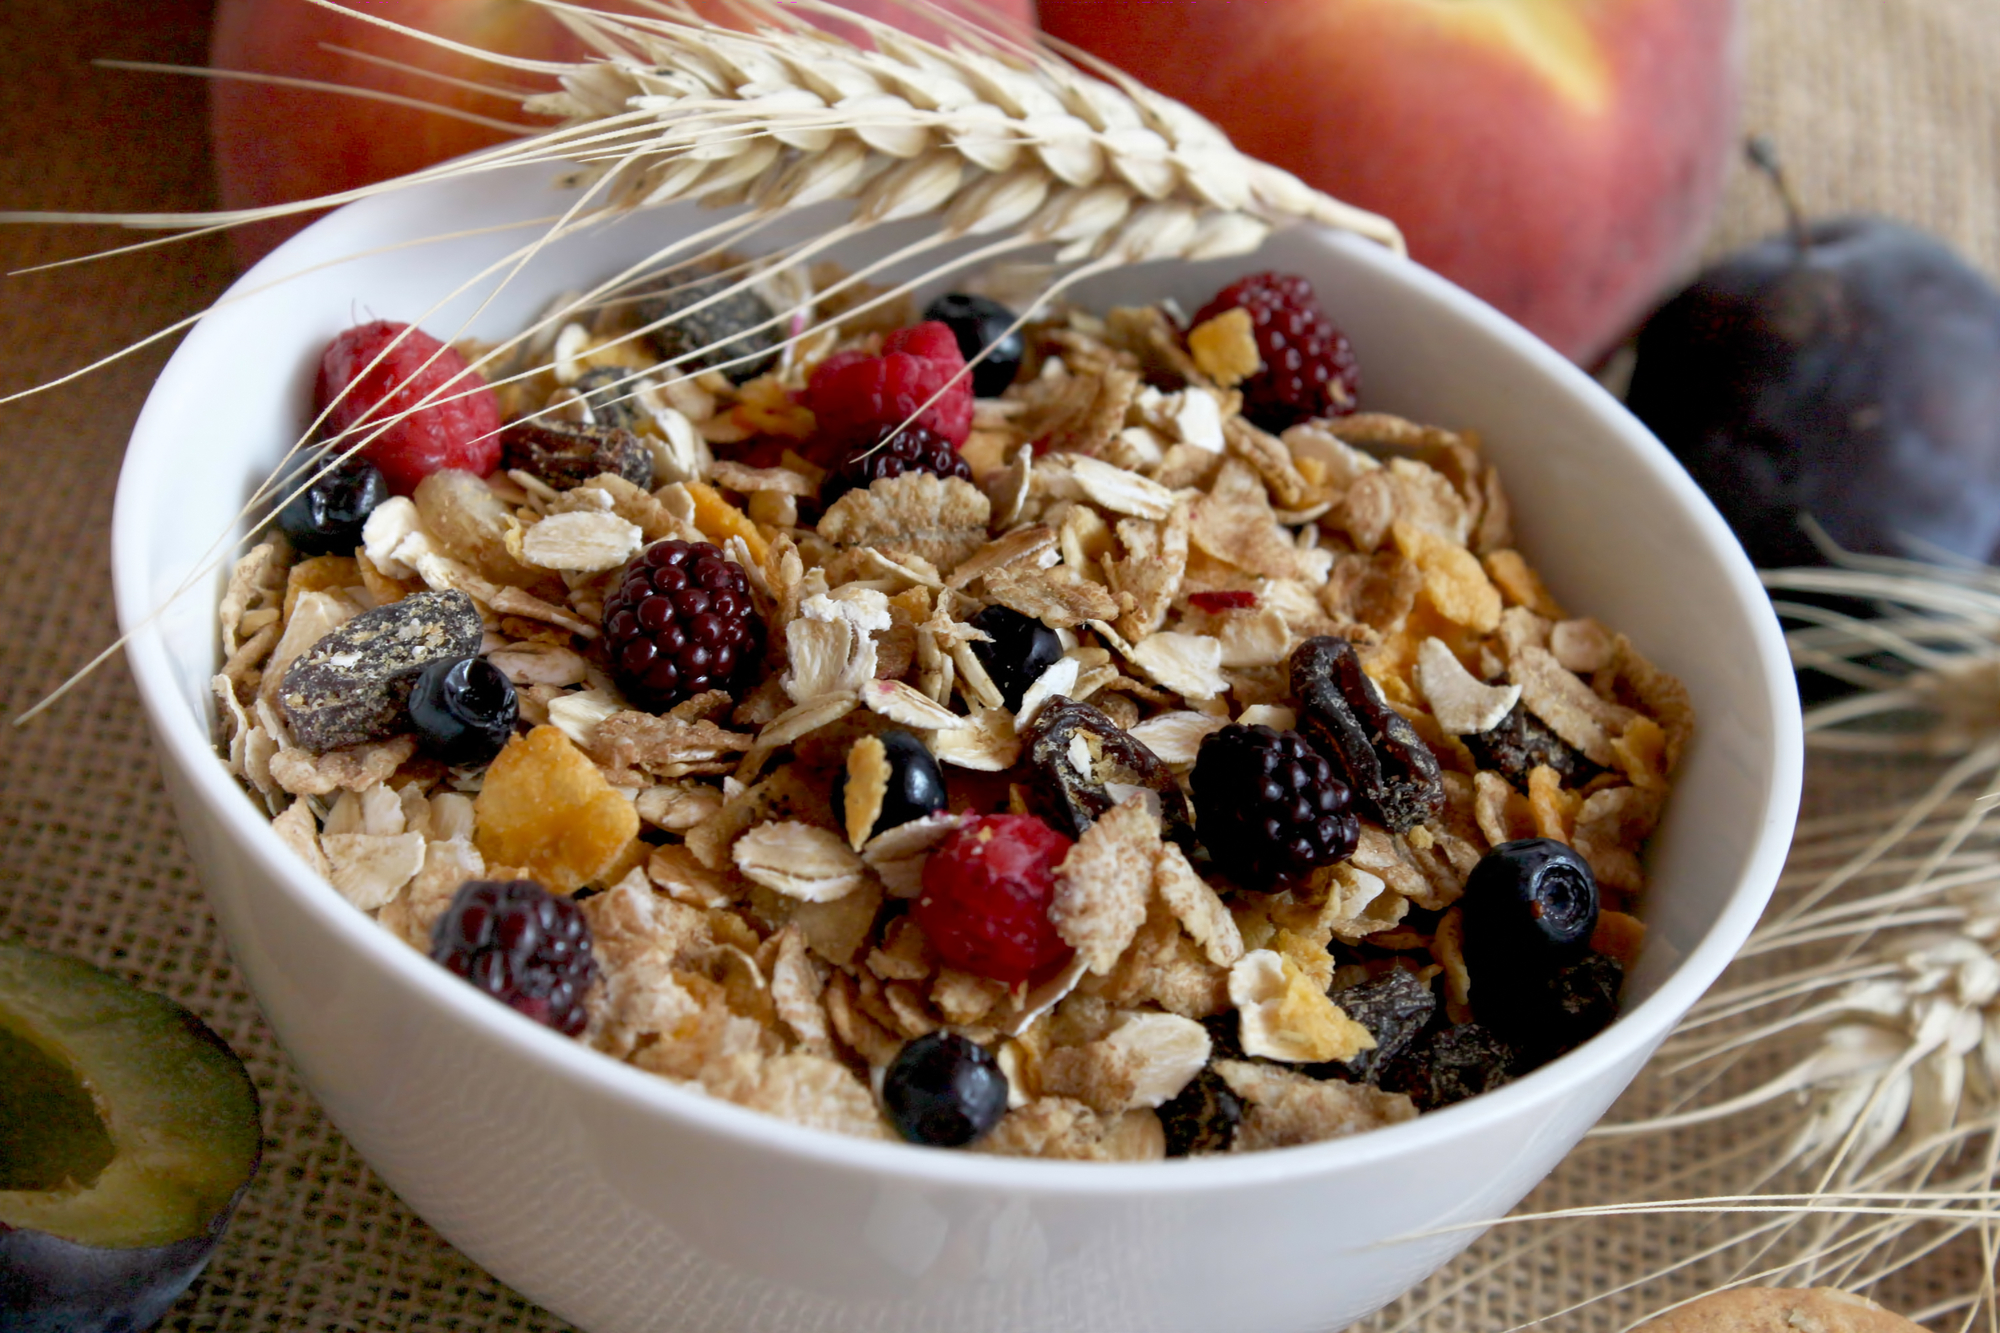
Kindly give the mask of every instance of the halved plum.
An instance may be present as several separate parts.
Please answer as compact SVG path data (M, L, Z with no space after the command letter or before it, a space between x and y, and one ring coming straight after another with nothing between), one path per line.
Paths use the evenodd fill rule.
M182 1007L81 962L0 942L0 1333L126 1333L153 1325L207 1263L260 1159L261 1137L257 1095L240 1061L208 1027Z

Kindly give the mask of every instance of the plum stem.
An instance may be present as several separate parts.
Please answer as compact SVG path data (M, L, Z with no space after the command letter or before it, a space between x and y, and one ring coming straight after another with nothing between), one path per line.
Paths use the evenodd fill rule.
M1749 136L1745 145L1745 153L1750 163L1767 177L1777 191L1786 213L1788 229L1796 248L1802 253L1810 248L1811 240L1803 210L1785 172L1775 142L1765 134Z

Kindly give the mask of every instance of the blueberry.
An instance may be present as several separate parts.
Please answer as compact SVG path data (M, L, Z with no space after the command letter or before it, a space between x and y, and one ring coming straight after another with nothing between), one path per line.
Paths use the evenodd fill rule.
M973 642L971 649L1000 691L1008 711L1016 710L1029 686L1064 654L1061 640L1054 630L1008 607L995 604L979 612L967 623L991 637L989 642Z
M957 1033L935 1032L907 1043L886 1070L882 1092L883 1104L894 1127L910 1142L931 1146L958 1147L969 1144L991 1131L1006 1111L1009 1091L1007 1078L990 1052Z
M943 322L950 328L963 356L969 362L991 344L994 350L972 370L975 397L985 398L996 397L1012 384L1020 368L1026 348L1020 330L1009 330L1018 316L1006 307L986 297L956 292L939 297L924 310L924 320Z
M947 794L944 777L934 757L918 738L908 731L893 730L855 742L857 750L872 741L880 744L888 770L886 789L879 812L869 829L869 837L947 808ZM845 825L849 768L842 768L832 783L832 804L838 816Z
M283 507L277 517L277 524L300 553L308 555L349 554L361 544L362 529L370 513L391 495L384 474L371 463L357 456L334 466ZM306 481L320 465L315 462L300 470L286 487L286 494Z
M1598 890L1588 864L1571 847L1551 839L1535 838L1502 843L1484 855L1469 876L1461 902L1466 962L1471 974L1474 1007L1484 1019L1494 1004L1525 988L1546 985L1551 974L1584 954L1597 921L1599 906Z
M500 670L481 657L434 661L419 674L409 699L409 717L425 751L453 766L475 766L491 762L511 736L519 708L514 686Z

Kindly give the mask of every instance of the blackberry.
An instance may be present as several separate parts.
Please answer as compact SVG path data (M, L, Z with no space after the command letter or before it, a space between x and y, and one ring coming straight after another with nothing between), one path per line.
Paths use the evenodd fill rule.
M824 482L821 492L822 506L829 506L852 489L865 489L875 481L915 472L926 472L943 477L955 477L970 482L972 478L970 466L949 440L919 423L898 429L893 424L874 431L868 442L850 450L841 465Z
M1280 733L1267 726L1232 724L1204 738L1191 778L1199 837L1218 864L1249 887L1260 889L1306 878L1314 868L1342 861L1353 853L1360 833L1357 818L1348 810L1350 794L1347 785L1334 776L1333 764L1296 731Z
M1039 621L998 603L981 610L966 623L989 636L988 640L972 642L970 649L1000 691L1007 710L1017 710L1028 688L1063 656L1063 643L1055 631Z
M1249 312L1262 367L1241 386L1244 396L1242 415L1272 433L1313 418L1350 414L1356 409L1359 371L1349 341L1325 316L1308 281L1304 277L1267 272L1249 276L1227 287L1195 316L1195 325L1235 307Z
M300 554L311 556L331 554L351 555L361 543L363 525L376 507L391 496L384 474L364 457L356 456L332 466L280 509L276 522ZM287 485L288 490L305 481L324 461L318 459L302 468Z
M486 993L540 1023L568 1036L577 1036L587 1024L584 996L597 975L589 925L578 906L529 880L493 881L471 880L462 885L434 927L430 957Z
M974 394L980 398L998 397L1014 382L1025 356L1025 341L1020 330L1013 328L1017 317L1011 309L987 297L954 291L936 299L924 310L923 319L944 323L952 332L967 363L991 346L986 358L972 369Z
M658 711L712 688L735 692L744 685L762 653L763 625L754 608L744 571L711 544L669 540L655 543L625 565L617 588L605 599L603 628L611 670L628 696L637 704Z
M905 1045L885 1071L881 1096L890 1121L905 1139L925 1146L962 1147L989 1133L1007 1111L1009 1082L992 1054L966 1037L940 1031L918 1038Z

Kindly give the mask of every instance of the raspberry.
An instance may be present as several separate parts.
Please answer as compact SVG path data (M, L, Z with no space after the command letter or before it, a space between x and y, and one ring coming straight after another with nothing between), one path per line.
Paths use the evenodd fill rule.
M762 647L763 625L755 610L744 571L711 544L669 540L653 544L623 567L618 587L605 599L603 628L612 671L631 700L656 712L709 689L737 690L756 663Z
M1054 872L1073 844L1071 840L1031 815L976 816L942 842L924 865L921 893L911 913L938 956L954 968L1013 984L1039 975L1068 959L1071 953L1047 914L1054 890Z
M974 396L971 378L964 373L965 361L950 327L933 321L891 332L883 341L883 355L872 357L856 352L835 354L815 369L805 395L805 405L815 413L818 452L835 458L879 440L881 427L899 426L942 389L942 394L912 423L929 428L955 447L963 444L970 432Z
M433 929L431 957L457 975L521 1013L565 1035L577 1036L587 1024L584 996L597 975L589 924L574 901L552 894L531 880L485 881L464 882Z
M913 424L897 432L893 424L874 431L874 438L850 450L839 469L828 477L821 490L821 504L828 506L852 489L866 489L874 481L915 471L972 481L971 467L949 440L923 425ZM894 437L883 444L883 438L894 432Z
M1350 795L1347 785L1334 776L1332 763L1297 732L1234 723L1204 738L1191 778L1198 834L1218 864L1258 890L1306 878L1315 867L1336 863L1352 855L1359 837L1358 819L1348 810Z
M1243 414L1262 428L1276 433L1308 419L1351 414L1356 408L1359 379L1354 353L1346 337L1327 320L1308 281L1304 277L1268 272L1248 276L1224 289L1194 317L1197 325L1232 308L1243 308L1250 314L1262 368L1241 386L1244 394Z
M322 357L315 388L315 408L321 412L338 397L325 423L337 435L360 429L350 441L375 435L360 454L380 468L395 495L409 496L424 477L445 469L460 469L485 477L499 463L501 413L494 395L458 352L419 330L402 323L379 321L348 329L335 338Z

